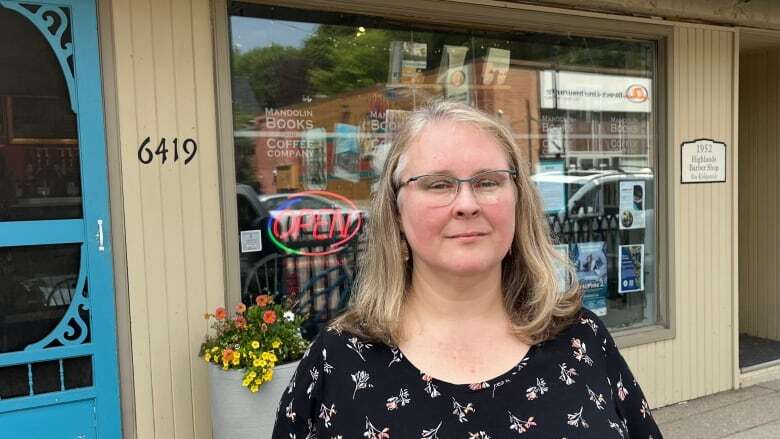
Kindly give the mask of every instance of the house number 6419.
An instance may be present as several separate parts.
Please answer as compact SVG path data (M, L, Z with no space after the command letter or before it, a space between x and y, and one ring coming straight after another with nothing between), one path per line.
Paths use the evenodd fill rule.
M168 154L171 153L173 162L177 162L183 156L185 166L194 158L197 152L197 143L194 139L186 138L181 143L177 137L169 140L164 137L161 138L154 150L151 141L151 137L147 137L140 145L138 149L138 160L144 164L151 164L157 157L164 165L168 159Z

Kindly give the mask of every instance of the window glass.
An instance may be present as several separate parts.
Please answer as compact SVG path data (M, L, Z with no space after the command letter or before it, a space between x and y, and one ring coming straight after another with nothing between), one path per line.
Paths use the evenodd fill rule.
M363 243L361 231L393 133L409 111L433 99L451 99L477 107L499 118L513 131L544 201L547 219L559 251L572 259L585 292L585 305L603 317L612 329L655 324L657 306L655 230L655 100L656 42L574 36L568 33L490 32L474 29L448 29L435 25L401 24L373 17L234 3L230 5L232 87L235 149L243 300L249 302L258 292L297 296L311 314L314 328L337 313L346 301Z
M0 7L0 222L82 218L82 206L80 162L80 146L78 142L76 116L71 108L66 82L60 65L44 35L23 16L12 10ZM69 31L62 35L64 48L71 44Z

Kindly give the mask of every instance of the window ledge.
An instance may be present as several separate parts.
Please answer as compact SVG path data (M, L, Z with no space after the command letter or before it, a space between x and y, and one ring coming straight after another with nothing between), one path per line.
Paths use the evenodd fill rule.
M676 336L674 329L659 325L653 325L634 329L617 330L611 333L619 349L623 349L635 346L658 342L672 339Z

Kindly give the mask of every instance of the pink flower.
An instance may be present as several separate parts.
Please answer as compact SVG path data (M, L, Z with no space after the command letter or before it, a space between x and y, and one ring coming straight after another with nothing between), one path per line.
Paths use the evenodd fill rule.
M241 314L243 314L246 310L246 305L242 303L240 303L236 305L235 308L236 313Z
M215 315L216 319L220 321L223 320L227 317L227 313L225 309L222 307L217 307L215 311Z
M237 328L242 329L246 328L247 324L247 323L246 319L242 316L238 316L235 320L235 324Z

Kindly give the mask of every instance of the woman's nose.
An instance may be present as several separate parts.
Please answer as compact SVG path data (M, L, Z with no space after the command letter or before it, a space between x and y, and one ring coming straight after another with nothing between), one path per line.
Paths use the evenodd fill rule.
M481 209L481 207L470 184L466 183L462 183L453 202L453 214L458 217L470 217L478 214Z

